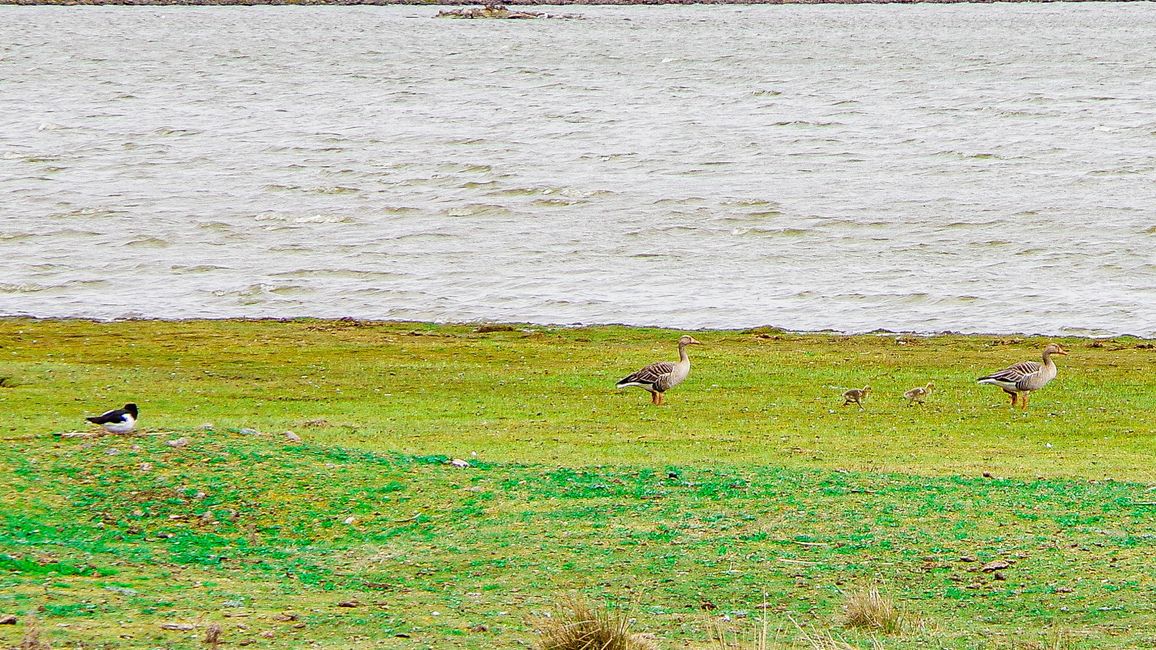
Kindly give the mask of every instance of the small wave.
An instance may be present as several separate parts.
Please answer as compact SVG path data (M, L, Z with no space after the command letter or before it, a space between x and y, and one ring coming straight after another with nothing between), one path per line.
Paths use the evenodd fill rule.
M50 286L33 283L6 283L0 282L0 293L32 293L47 290Z
M64 158L58 156L32 155L21 158L21 161L30 164L42 164L59 162Z
M414 241L431 240L454 239L458 236L449 233L437 232L418 232L416 233L411 233L385 238L391 241Z
M492 188L501 184L497 181L490 180L492 181L471 181L461 184L460 187L464 189L479 189Z
M174 265L170 267L170 271L177 274L185 274L206 273L221 270L229 270L229 267L206 264L194 265L189 266L179 265Z
M498 216L508 216L512 214L511 210L503 206L488 204L470 204L468 205L445 209L440 212L443 216L452 217Z
M123 246L130 247L155 248L164 248L170 246L170 242L164 239L150 236L131 240L123 244Z
M563 198L536 199L530 203L538 207L564 207L582 204L588 202L580 199Z
M788 121L781 121L772 123L772 126L783 127L829 127L842 126L842 123L833 121L820 121L798 120L790 120Z
M313 216L300 217L293 220L294 223L301 224L324 224L347 223L351 223L355 220L353 218L345 215L311 215Z
M265 302L268 294L275 288L262 283L256 283L241 288L228 290L214 290L210 292L213 296L220 298L235 298L239 304L246 305L250 305Z
M98 279L81 279L67 281L57 284L23 283L0 283L0 293L34 293L58 290L66 290L74 288L90 289L105 286L109 284L108 280Z
M316 293L315 290L305 286L299 285L286 285L284 286L280 286L267 290L271 293L280 296L295 296L306 295Z
M952 221L941 227L944 229L964 229L986 227L997 225L997 222L993 221L969 222L971 221Z
M438 170L444 172L482 174L487 174L493 172L493 167L485 164L443 164L438 166Z
M1001 160L1004 158L997 154L989 152L983 152L973 153L951 150L942 150L934 153L933 155L943 157L949 157L964 160Z
M492 196L547 196L564 192L564 188L547 186L545 187L518 187L499 190L488 194Z
M368 271L351 269L300 269L269 274L273 277L298 278L323 278L369 280L394 280L405 277L401 274L388 272Z
M776 202L763 199L743 198L724 201L720 204L726 207L748 208L749 207L768 207L776 210L782 207Z
M159 127L149 132L153 135L166 136L183 136L198 135L202 133L202 131L193 129L187 129L172 127Z
M381 209L382 213L390 215L408 215L419 214L422 212L420 209L406 206L388 206Z
M749 223L760 222L782 216L782 213L774 210L763 210L744 213L736 213L728 214L718 217L717 221L724 223Z
M228 223L217 221L209 221L207 222L197 222L196 227L203 230L206 230L222 232L230 232L234 229L232 225Z
M784 237L795 238L807 236L815 232L809 229L793 228L777 228L773 229L756 227L747 229L735 229L731 234L740 235L753 235L767 237Z
M126 210L113 208L74 208L76 209L67 210L49 215L55 219L111 219L111 217L124 216L129 213Z
M708 203L708 202L705 198L696 196L677 198L666 198L657 200L652 203L652 205L659 206L678 206L701 205Z

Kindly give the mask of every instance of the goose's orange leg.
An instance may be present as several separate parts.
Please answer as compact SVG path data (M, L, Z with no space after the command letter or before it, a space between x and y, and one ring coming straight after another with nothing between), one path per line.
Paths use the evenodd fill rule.
M658 393L656 392L651 392L651 402L656 405L659 403L658 398Z
M1021 398L1021 410L1026 411L1028 404L1028 398L1029 394L1025 392Z
M658 393L658 399L657 404L659 405L663 405L664 403L664 393Z

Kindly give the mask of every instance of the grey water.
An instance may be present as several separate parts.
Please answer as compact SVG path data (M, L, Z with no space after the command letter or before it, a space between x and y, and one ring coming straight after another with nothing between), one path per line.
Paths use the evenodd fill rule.
M577 7L539 9L579 16L565 21L457 21L435 19L432 7L0 7L0 315L145 318L344 316L379 319L645 324L684 328L772 325L793 328L1156 336L1156 4L1152 3Z

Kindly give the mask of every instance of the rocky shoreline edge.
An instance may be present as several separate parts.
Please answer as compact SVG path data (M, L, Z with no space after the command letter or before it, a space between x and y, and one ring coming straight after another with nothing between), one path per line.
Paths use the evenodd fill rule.
M55 6L268 6L339 6L362 5L374 6L395 5L426 6L466 6L480 4L466 0L0 0L0 5ZM551 5L689 5L704 4L737 5L828 4L971 4L1022 3L1097 2L1105 0L553 0L546 2L530 0L506 0L503 4L522 6ZM1106 0L1110 2L1150 2L1153 0Z

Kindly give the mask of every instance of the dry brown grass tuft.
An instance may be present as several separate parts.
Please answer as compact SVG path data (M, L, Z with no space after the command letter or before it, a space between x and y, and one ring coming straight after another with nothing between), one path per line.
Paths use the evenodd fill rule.
M1052 630L1048 635L1046 640L1039 642L1027 642L1019 643L1014 647L1018 650L1073 650L1076 646L1075 641L1071 635L1061 630Z
M25 619L25 632L21 641L15 650L51 650L51 646L46 642L40 640L40 628L38 619L34 616L30 615Z
M892 634L897 633L901 630L903 622L900 614L891 599L882 596L876 587L871 588L849 594L844 607L846 619L846 625L849 627Z
M648 640L629 632L630 620L626 614L608 609L594 609L580 597L565 597L558 604L558 614L553 617L544 617L536 621L540 635L535 648L539 650L656 650L656 646Z
M720 620L714 622L711 636L717 642L719 650L772 650L782 647L777 642L771 645L772 641L769 638L769 627L765 618L763 618L753 634L749 642L743 642L742 635L735 633L730 633Z
M720 650L783 650L803 648L810 650L860 650L860 648L834 636L831 632L816 630L810 626L805 627L788 614L787 619L797 632L795 640L790 640L784 629L780 626L773 635L767 620L764 616L759 622L752 639L745 643L738 635L728 632L721 622L715 622L712 636L717 643ZM876 643L874 647L881 647Z

